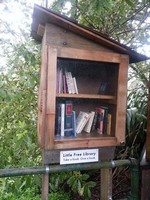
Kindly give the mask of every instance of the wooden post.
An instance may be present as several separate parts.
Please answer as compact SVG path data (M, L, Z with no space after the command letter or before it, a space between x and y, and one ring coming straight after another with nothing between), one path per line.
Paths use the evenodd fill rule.
M101 198L99 199L106 200L112 200L112 169L107 168L109 169L104 168L106 169L101 169L101 186L100 190L101 192L100 194Z
M148 102L147 106L148 110L147 117L147 129L146 144L146 160L149 161L150 161L150 75L149 73L149 77L148 90Z
M42 177L42 200L48 200L49 188L49 174L47 173L45 174L43 174Z

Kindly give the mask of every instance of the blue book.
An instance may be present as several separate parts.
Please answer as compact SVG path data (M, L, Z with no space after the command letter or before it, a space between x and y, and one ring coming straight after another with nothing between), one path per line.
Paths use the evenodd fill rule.
M73 133L73 134L75 138L77 134L76 133L76 112L74 111L72 111L72 119Z

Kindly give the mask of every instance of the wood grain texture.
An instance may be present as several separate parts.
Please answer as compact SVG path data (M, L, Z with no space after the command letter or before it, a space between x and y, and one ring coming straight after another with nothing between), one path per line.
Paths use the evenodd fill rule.
M47 83L47 46L43 45L42 48L42 56L40 74L40 84L39 89L38 106L38 140L41 147L42 148L44 148L44 142L45 128L45 124L46 108L46 98L47 86L46 81Z
M121 54L114 53L110 52L97 51L91 50L86 50L71 48L67 48L63 47L65 48L58 48L58 55L59 57L75 59L89 60L94 61L105 62L110 63L108 62L113 63L120 63L121 55Z
M45 144L45 149L53 148L54 141L53 139L55 131L55 104L56 98L55 100L56 94L56 76L57 58L57 50L54 48L49 47L48 50L48 69L47 86L47 97L46 114L46 127Z
M100 50L106 52L114 52L105 46L99 44L95 41L91 41L82 36L78 34L73 33L71 30L68 30L59 26L52 24L46 24L46 44L51 46L60 47L66 47L71 48L82 49L86 50L89 49Z
M99 199L106 200L112 199L112 169L101 169L100 173L101 177L101 185L100 190L101 198Z
M117 102L116 119L116 137L118 141L118 143L123 144L125 141L125 131L126 113L127 95L127 89L128 65L129 59L128 61L128 56L123 55L121 58L121 62L119 66L118 84L117 98Z
M81 147L79 148L90 148L99 147L116 146L117 144L117 139L114 137L103 137L99 138L95 137L96 138L92 138L88 137L90 138L78 138L59 140L55 140L55 149L64 149L77 148Z

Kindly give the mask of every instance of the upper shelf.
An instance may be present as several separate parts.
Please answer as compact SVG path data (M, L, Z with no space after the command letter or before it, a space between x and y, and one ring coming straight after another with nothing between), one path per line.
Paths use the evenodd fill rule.
M116 99L115 96L107 95L102 95L88 94L70 94L66 93L68 94L64 93L57 93L56 96L57 97L72 98L81 98L85 99L83 98L88 99L100 99L111 100L115 100Z

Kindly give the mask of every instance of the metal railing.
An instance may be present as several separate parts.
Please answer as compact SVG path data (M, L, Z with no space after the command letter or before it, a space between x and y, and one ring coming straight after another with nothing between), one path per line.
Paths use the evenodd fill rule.
M99 169L110 168L121 167L125 167L129 166L130 171L131 175L131 193L128 199L133 200L138 200L139 198L139 162L135 159L128 159L124 160L118 160L104 161L93 163L74 164L66 165L49 165L32 167L18 168L12 168L4 169L0 169L0 178L9 177L22 176L27 175L40 174L44 174L48 173L48 174L61 172L68 171L73 171L88 170Z

